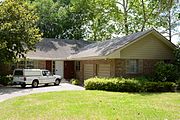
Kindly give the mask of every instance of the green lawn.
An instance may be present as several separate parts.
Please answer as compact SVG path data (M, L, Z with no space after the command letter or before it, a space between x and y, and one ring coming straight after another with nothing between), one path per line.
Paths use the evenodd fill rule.
M25 120L29 119L30 120L53 120L57 119L62 120L141 120L139 119L146 120L180 120L180 93L155 93L157 94L149 93L141 93L143 94L113 92L97 91L64 91L62 92L55 92L36 94L15 98L5 101L0 103L0 120Z

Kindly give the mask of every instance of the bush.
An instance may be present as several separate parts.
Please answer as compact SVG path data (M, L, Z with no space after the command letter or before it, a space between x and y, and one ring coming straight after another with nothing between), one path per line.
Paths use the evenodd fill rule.
M5 85L10 85L12 82L12 77L10 76L0 76L0 84L4 85L7 86Z
M70 83L74 85L80 85L80 81L76 79L71 79Z
M175 91L176 84L172 82L151 82L139 80L132 79L116 78L91 78L85 81L85 86L86 90L102 90L109 91L126 92L160 92Z
M174 52L175 59L175 63L177 67L179 74L180 72L180 45L179 43L179 48L178 46Z
M180 77L179 80L176 81L177 85L177 90L180 90Z
M175 82L178 78L178 73L176 68L177 67L172 64L166 64L163 62L158 62L155 66L154 81L159 81L163 82L164 81Z
M148 92L171 92L175 91L176 87L176 84L172 82L146 82L143 84L143 88L146 89L143 91Z

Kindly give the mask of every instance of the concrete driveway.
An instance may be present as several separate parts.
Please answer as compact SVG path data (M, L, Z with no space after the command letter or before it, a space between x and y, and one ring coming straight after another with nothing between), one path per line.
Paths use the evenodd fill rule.
M37 88L33 88L30 86L25 87L27 88L22 88L19 86L12 86L4 87L0 87L0 102L1 102L10 98L17 97L17 96L21 96L35 93L50 92L54 91L58 91L73 90L86 90L82 87L78 86L67 83L60 83L60 85L58 86L48 85L50 86L40 86Z

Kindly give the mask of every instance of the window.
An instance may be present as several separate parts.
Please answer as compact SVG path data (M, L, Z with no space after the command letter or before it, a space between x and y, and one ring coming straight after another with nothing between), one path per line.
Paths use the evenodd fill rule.
M14 75L15 76L23 76L23 70L15 70Z
M51 75L50 74L50 72L48 71L42 71L42 75L45 76Z
M75 65L76 63L76 71L80 71L80 61L76 61Z
M34 62L32 61L27 61L26 64L26 68L30 69L34 68Z
M134 59L130 59L132 60L128 60L127 65L127 73L138 73L139 69L138 70L139 67L138 60Z

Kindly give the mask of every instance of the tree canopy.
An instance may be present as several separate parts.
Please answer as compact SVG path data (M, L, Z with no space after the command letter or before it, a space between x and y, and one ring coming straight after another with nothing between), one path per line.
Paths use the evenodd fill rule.
M31 4L35 6L37 14L40 18L38 22L38 26L44 34L43 38L44 37L74 39L81 39L97 41L98 40L103 40L111 38L115 36L122 35L127 35L139 31L143 31L150 28L154 27L161 30L165 30L166 32L170 32L169 29L174 29L177 24L169 26L169 21L167 15L168 11L173 9L176 4L173 0L124 0L63 0L59 1L57 0L29 0ZM179 15L178 10L174 11Z
M33 10L33 8L26 2L22 0L5 0L4 2L0 3L0 57L1 55L0 63L8 62L12 62L12 61L17 59L17 57L23 57L25 52L26 53L28 50L32 50L34 49L34 45L41 39L41 35L39 30L36 26L36 23L38 19L38 17Z

